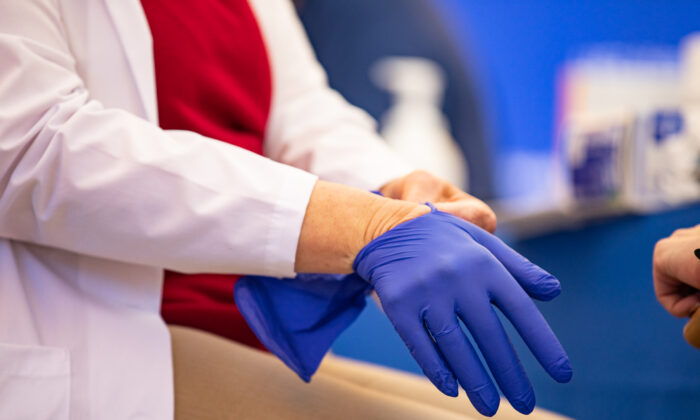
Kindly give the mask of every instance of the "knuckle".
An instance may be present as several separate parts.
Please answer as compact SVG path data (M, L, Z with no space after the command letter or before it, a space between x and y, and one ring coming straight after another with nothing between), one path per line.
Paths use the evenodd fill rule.
M674 230L674 231L671 236L680 236L685 234L689 232L691 230L688 228L681 228Z
M432 331L433 338L437 340L437 339L451 334L460 331L459 324L455 323L451 323L442 325L436 328L431 328L433 332Z
M454 255L445 254L441 254L434 259L432 266L432 275L442 277L447 277L453 275L457 270L458 265L459 267L458 257Z
M439 179L427 171L423 170L415 170L408 175L407 178L410 182L414 183L421 184L428 186L439 186L441 183Z
M469 265L473 268L486 268L491 266L495 263L494 258L488 251L479 249L475 249L470 252L469 259Z
M669 238L665 238L658 241L657 242L654 247L653 253L654 257L658 258L659 257L665 252L665 250L668 246Z
M495 213L489 208L488 208L482 217L483 223L483 228L488 231L492 233L496 230L498 221Z
M485 230L492 233L494 232L497 226L497 217L493 210L487 205L481 202L477 202L473 203L470 203L469 207L464 210L465 217L464 218Z
M484 382L476 385L474 385L465 390L467 391L465 392L477 394L482 392L486 390L490 387L489 383Z
M427 171L422 169L418 169L411 172L408 176L408 177L417 179L421 179L422 178L427 179L432 178L432 175Z
M388 313L406 306L406 303L414 299L413 296L423 296L425 295L423 283L417 285L415 281L410 283L402 285L402 287L393 287L377 292L383 307Z
M656 251L652 260L652 269L659 272L663 272L664 270L664 264L662 259Z
M657 243L654 249L652 260L652 268L660 272L665 272L667 268L668 263L667 259L667 255L665 243Z
M392 312L396 306L400 305L400 303L403 299L401 293L397 293L396 290L391 289L378 294L383 307L388 314Z

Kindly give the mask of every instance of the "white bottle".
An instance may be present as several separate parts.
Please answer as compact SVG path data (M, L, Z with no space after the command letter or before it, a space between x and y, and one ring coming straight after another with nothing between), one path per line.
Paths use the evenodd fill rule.
M393 94L393 105L382 117L382 135L390 146L404 159L418 168L426 170L444 179L465 190L468 184L467 163L461 150L450 133L448 120L442 112L441 107L445 85L445 77L441 68L433 61L417 57L389 57L381 60L372 68L371 76L375 83Z

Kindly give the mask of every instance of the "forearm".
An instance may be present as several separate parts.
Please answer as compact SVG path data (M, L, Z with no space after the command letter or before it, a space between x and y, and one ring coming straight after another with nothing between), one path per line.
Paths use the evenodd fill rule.
M302 226L296 254L295 271L300 272L335 273L348 273L352 271L352 264L358 252L369 242L399 224L429 212L429 208L424 205L386 198L358 189L330 182L318 181L311 195Z

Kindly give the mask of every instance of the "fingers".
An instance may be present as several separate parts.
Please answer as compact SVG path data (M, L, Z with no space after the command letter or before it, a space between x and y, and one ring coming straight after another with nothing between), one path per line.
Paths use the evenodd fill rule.
M481 298L477 299L470 298L461 302L458 309L460 316L469 329L502 392L516 410L524 414L529 414L535 407L535 395L533 389L513 348L487 296Z
M454 375L447 366L441 356L433 341L428 334L422 321L416 318L415 321L407 322L394 323L394 327L408 348L412 356L417 362L426 376L440 391L449 396L454 397L458 396L458 388L456 379Z
M662 306L671 314L676 317L681 318L689 317L693 313L700 308L700 291L689 287L689 286L681 284L676 292L656 295Z
M700 291L695 291L695 293L684 296L677 300L675 304L672 308L675 312L683 314L682 317L689 317L693 315L700 307Z
M494 232L497 224L497 218L492 209L484 202L466 193L448 182L423 171L417 171L406 177L403 190L400 199L416 202L432 202L438 210L448 213L474 224L489 232Z
M434 202L435 207L442 212L448 213L474 224L491 233L495 231L497 224L497 219L495 214L491 208L485 203L471 196L464 194L465 197L455 201Z
M491 252L517 281L520 285L531 297L539 300L548 301L558 296L561 292L561 286L559 282L556 278L515 251L504 243L497 237L473 225L464 222L462 226L474 239Z
M403 177L390 182L380 188L380 192L385 196L391 198L423 203L440 201L443 195L443 185L444 181L423 170L416 170Z
M466 193L457 187L442 179L426 171L418 170L387 184L379 190L385 197L420 203L431 202L441 211L448 213L477 225L489 232L495 231L497 220L495 213L486 203Z
M700 246L700 236L698 237L674 238L667 238L659 241L655 246L653 258L653 268L655 276L658 274L662 277L672 278L678 281L694 287L700 290L700 262L694 254L694 250Z
M665 272L655 253L653 270L654 286L655 293L659 302L668 312L677 317L684 317L689 316L694 306L686 303L679 304L684 298L695 295L698 291Z
M453 311L452 313L442 315L430 314L426 315L426 321L433 337L448 364L457 377L475 408L482 414L486 416L493 416L498 409L500 401L498 392L479 359L477 354L460 327Z
M653 269L654 287L657 298L664 308L673 315L677 317L687 317L700 303L700 262L694 254L694 250L700 245L700 238L697 234L685 233L694 229L684 229L679 235L678 230L672 237L659 240L654 248L653 263Z
M516 283L500 282L493 289L493 300L514 326L536 358L553 379L562 383L570 381L573 373L566 353L548 324L533 302Z

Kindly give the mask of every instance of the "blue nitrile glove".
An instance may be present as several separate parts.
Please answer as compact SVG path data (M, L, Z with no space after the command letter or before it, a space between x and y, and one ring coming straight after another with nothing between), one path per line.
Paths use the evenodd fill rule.
M234 288L234 297L238 308L257 337L267 349L278 357L304 380L308 382L335 339L356 319L365 306L366 296L372 287L356 275L299 274L296 278L283 279L268 277L248 276L238 279Z
M359 252L354 263L355 272L374 286L386 314L427 377L446 395L457 396L456 376L477 411L491 417L499 406L499 394L459 324L458 319L462 320L472 335L500 388L515 409L523 413L530 413L536 404L533 389L492 305L496 306L507 316L546 371L558 382L568 382L573 374L567 355L530 297L546 301L560 294L560 284L554 277L516 253L497 238L472 224L431 207L430 213L400 224L372 241Z

